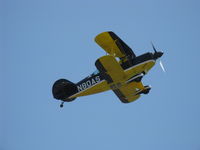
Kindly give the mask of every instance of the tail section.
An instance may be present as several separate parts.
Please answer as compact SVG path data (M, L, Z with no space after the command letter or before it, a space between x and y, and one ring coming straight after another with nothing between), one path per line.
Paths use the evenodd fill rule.
M64 79L60 79L58 80L53 84L52 91L53 97L56 99L68 102L72 101L76 98L71 99L67 98L74 94L78 92L78 90L76 84L75 84L72 82L68 80Z

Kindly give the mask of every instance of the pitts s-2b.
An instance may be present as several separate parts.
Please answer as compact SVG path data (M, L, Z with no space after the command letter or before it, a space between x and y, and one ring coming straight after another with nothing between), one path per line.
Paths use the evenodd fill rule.
M63 107L63 102L70 102L74 100L78 97L94 94L102 92L109 90L112 90L123 103L129 103L134 101L139 98L141 94L148 94L151 88L150 86L144 86L141 81L144 75L146 75L151 68L155 65L156 60L162 56L164 52L157 51L153 45L154 53L148 52L139 56L136 56L130 47L123 41L113 32L103 32L95 37L95 42L102 48L106 51L108 55L103 56L96 60L95 65L97 69L96 71L87 77L77 83L74 83L68 80L64 79L60 79L55 82L53 86L52 91L54 98L62 101L60 107Z

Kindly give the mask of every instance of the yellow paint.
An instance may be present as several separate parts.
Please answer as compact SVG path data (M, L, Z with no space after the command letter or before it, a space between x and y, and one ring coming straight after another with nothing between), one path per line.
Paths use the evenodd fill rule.
M114 41L108 32L105 32L101 33L95 37L95 42L101 47L109 54L116 57L120 57L120 58L125 56L126 55L122 53L118 47L116 43L118 41L116 40Z
M76 94L71 96L70 98L73 98L83 96L94 94L102 92L109 90L110 90L110 88L105 80L102 81L98 83L93 86L89 87L89 88L79 92L79 93Z
M142 89L143 87L142 83L136 84L135 83L137 82L132 82L126 85L124 81L126 80L126 81L135 75L142 73L144 70L146 73L155 65L155 61L152 60L145 63L145 62L141 64L134 66L128 69L124 70L125 76L125 78L122 83L123 87L127 86L127 90L124 90L126 94L127 93L131 93L128 99L130 99L129 102L136 100L138 97L139 99L139 95L135 96L133 96L136 88ZM111 89L109 84L104 80L98 83L93 86L89 87L89 88L79 92L80 93L75 94L68 98L73 98L83 96L94 94L106 91ZM132 92L127 92L127 91L131 91ZM134 92L133 90L134 88ZM132 97L131 95L132 93Z
M106 51L109 55L99 58L100 63L102 64L107 71L106 73L111 77L113 81L111 84L106 84L108 83L104 80L78 93L73 95L68 98L73 98L83 96L94 94L106 91L111 89L113 90L117 88L125 96L127 101L130 102L134 101L140 97L140 95L135 95L134 92L135 94L139 88L140 90L144 89L142 82L136 83L138 82L135 82L127 83L125 82L134 76L142 73L143 72L148 73L149 70L155 65L155 61L154 60L150 60L134 66L129 68L125 70L124 71L120 65L120 64L127 61L126 54L125 54L121 51L116 43L118 42L117 40L113 40L109 33L108 32L105 32L101 33L95 37L95 42ZM120 57L120 62L116 61L115 57Z

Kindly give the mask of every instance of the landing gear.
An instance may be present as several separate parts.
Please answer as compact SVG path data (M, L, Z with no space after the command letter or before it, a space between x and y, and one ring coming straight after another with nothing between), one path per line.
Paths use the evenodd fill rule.
M62 108L64 105L64 101L60 104L60 108Z
M138 90L136 95L144 94L148 94L151 89L151 87L149 86L144 86L144 89L142 90Z
M151 87L149 86L145 86L145 89L141 92L144 94L148 94L151 89Z

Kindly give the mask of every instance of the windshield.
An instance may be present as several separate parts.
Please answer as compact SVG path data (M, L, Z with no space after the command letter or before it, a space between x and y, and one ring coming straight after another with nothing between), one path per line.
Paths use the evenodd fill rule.
M99 72L99 70L95 70L92 74L85 78L90 78L90 77L98 74Z
M99 70L95 70L91 75L95 75L99 73Z

